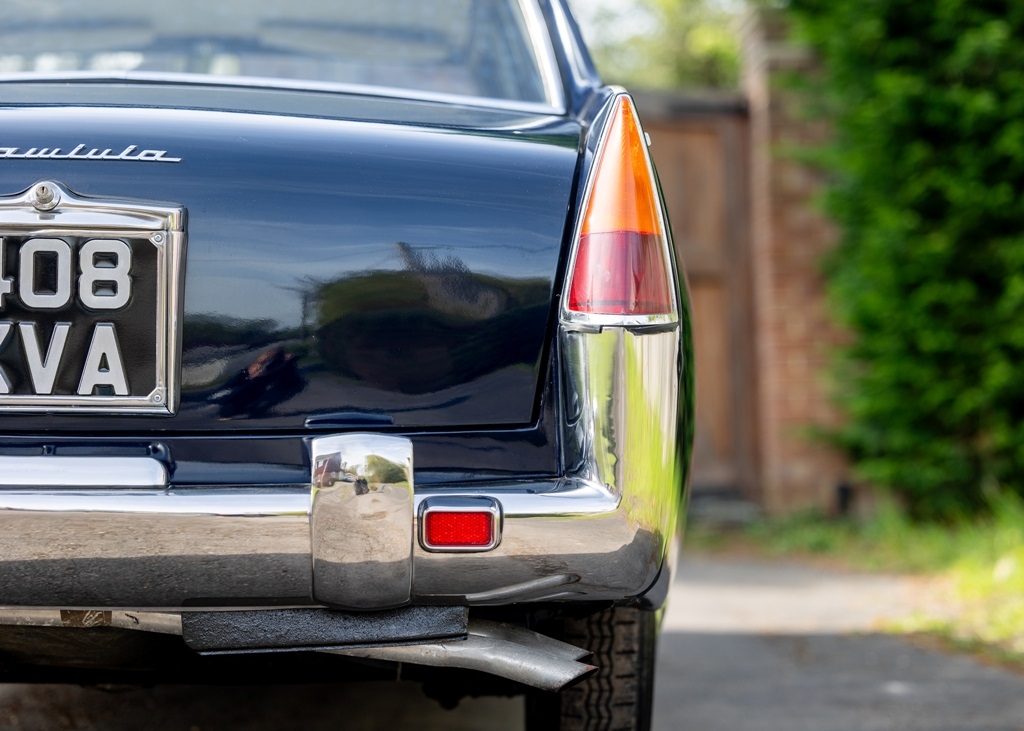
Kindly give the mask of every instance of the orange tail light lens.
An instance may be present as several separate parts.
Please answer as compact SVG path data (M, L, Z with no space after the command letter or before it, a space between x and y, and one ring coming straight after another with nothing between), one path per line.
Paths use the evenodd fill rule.
M670 269L667 259L664 230L660 211L660 201L647 156L646 146L631 99L620 95L593 173L594 180L586 206L571 279L568 304L569 310L586 314L630 315L673 314Z

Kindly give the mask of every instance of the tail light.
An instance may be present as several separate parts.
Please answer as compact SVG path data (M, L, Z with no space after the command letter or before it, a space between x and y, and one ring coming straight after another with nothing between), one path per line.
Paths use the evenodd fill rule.
M661 211L660 199L646 147L633 104L628 96L622 95L616 98L592 174L590 191L586 201L571 276L567 307L571 314L628 316L675 315L675 307L666 233Z

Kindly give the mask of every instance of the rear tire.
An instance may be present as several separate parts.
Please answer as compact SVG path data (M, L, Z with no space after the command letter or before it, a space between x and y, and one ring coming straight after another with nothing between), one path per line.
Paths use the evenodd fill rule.
M598 666L598 671L582 682L557 694L532 694L527 697L526 731L649 731L652 716L657 619L654 613L628 608L617 608L597 613L581 619L565 619L562 637L566 642L592 651L591 664Z

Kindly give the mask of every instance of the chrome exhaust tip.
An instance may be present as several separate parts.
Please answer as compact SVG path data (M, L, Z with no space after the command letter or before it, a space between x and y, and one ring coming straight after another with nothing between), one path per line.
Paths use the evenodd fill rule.
M547 691L558 691L586 677L596 671L598 667L578 661L590 655L589 651L514 625L482 620L469 620L467 639L442 641L437 643L384 647L324 650L332 654L430 666L469 669L488 673Z

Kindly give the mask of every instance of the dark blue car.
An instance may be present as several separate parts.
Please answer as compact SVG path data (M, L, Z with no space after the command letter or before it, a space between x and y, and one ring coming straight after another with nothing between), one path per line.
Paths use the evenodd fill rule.
M14 0L0 4L0 681L141 682L249 677L266 681L416 676L444 703L468 693L527 693L530 728L648 728L658 610L664 602L689 462L693 400L689 311L645 134L629 94L599 82L564 0L193 0L147 4L131 0Z

